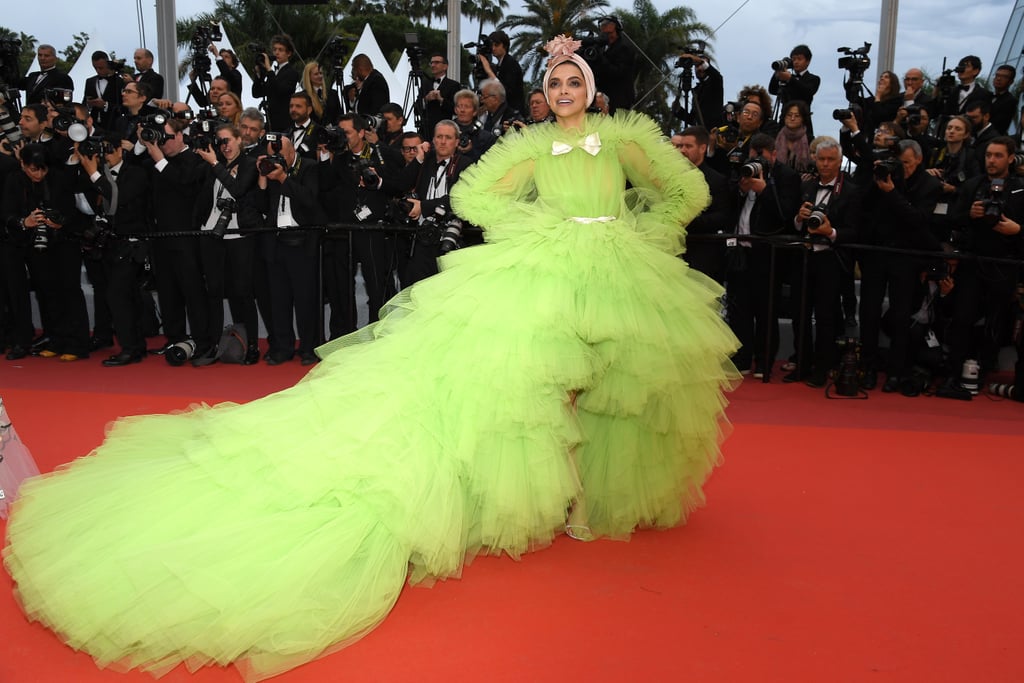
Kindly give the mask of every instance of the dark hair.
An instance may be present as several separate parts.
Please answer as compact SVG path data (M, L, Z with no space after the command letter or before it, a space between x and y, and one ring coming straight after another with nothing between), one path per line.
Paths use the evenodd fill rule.
M36 119L41 122L46 122L49 114L49 110L45 105L36 103L38 104L32 104L26 105L22 108L22 112L28 111L31 112Z
M991 115L991 104L989 100L983 99L970 101L966 106L964 113L975 110L979 110L982 115Z
M151 87L147 84L141 81L132 83L136 86L136 88L139 94L147 101L152 97L152 92Z
M393 102L389 102L381 107L380 111L381 115L390 113L391 114L398 118L404 118L404 112L401 105Z
M546 97L542 88L536 87L531 89L527 97L528 101L533 95L538 94L545 96L546 101Z
M749 143L749 149L753 149L756 152L775 151L776 147L775 140L772 136L764 133L757 133L752 136Z
M902 140L908 137L902 125L893 120L894 121L887 121L879 122L876 127L885 126L889 128L892 132L892 134Z
M510 40L508 34L502 30L494 30L489 37L493 43L501 44L508 51L510 47Z
M343 121L348 121L352 122L353 126L356 131L365 131L369 129L366 119L360 115L355 113L346 113L339 117L338 121L339 125Z
M797 55L803 56L805 58L809 61L812 59L812 54L810 48L804 44L800 44L795 47L791 50L790 57Z
M241 138L241 134L238 128L234 124L230 123L224 123L216 127L215 132L229 131L233 138Z
M372 69L373 65L371 59L365 53L361 53L354 56L351 61L351 66L356 67L368 67Z
M418 132L412 131L407 131L402 135L400 139L404 142L404 141L409 140L413 138L419 138L422 142L422 136Z
M109 61L109 55L105 51L97 50L92 53L91 57L91 61L96 61L100 59L107 60Z
M786 103L782 110L783 120L790 110L795 107L800 115L804 126L806 126L810 123L811 115L808 105L803 100L791 100Z
M1015 78L1016 74L1016 68L1012 65L1008 64L1004 64L997 67L996 71L1007 71L1011 73L1011 78Z
M304 91L298 91L291 94L290 99L303 99L308 106L312 107L312 99L308 93Z
M986 146L986 149L993 144L1001 145L1005 147L1009 155L1013 156L1016 152L1016 144L1012 137L1006 136L998 136L991 139Z
M120 133L111 131L102 133L101 137L115 148L115 150L120 149L123 141L123 137Z
M750 100L751 96L756 97L762 112L762 122L771 116L772 108L772 101L768 92L763 86L757 85L746 85L740 92L737 99L741 106Z
M449 62L447 56L441 52L433 52L429 55L429 59L432 60L436 57L441 58L444 64L448 66Z
M981 71L981 62L980 58L974 55L968 55L959 60L959 65L964 65L966 64L971 66L975 69Z
M231 64L229 65L233 68L237 68L239 65L239 60L236 53L232 49L222 48L218 52L223 56L225 52L231 59Z
M49 166L47 155L47 149L45 145L38 143L32 143L24 146L20 152L20 160L26 166L32 166L45 169Z
M188 128L189 124L187 121L177 118L167 118L166 124L173 132L175 134L183 132Z
M270 41L271 45L276 44L282 45L290 54L294 54L295 50L293 41L289 34L280 34L273 35Z
M689 137L694 137L699 145L703 145L707 146L710 142L710 138L708 130L702 126L690 126L678 133L680 136Z
M881 73L879 77L881 79L881 75L888 74L889 78L889 90L885 93L877 93L881 99L886 99L898 96L901 91L900 85L901 81L898 75L894 71L886 70Z

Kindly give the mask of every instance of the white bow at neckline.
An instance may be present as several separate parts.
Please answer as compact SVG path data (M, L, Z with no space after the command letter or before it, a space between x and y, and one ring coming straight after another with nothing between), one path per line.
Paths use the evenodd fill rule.
M556 156L569 153L574 147L578 147L593 156L597 155L601 148L601 143L599 135L595 132L586 136L575 145L571 145L565 142L555 141L552 142L552 155Z

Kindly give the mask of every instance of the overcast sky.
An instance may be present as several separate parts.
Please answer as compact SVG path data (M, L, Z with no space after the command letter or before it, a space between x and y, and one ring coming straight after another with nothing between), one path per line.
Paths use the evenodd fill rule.
M845 104L842 86L843 71L837 68L837 46L859 47L865 40L873 45L870 55L873 63L866 80L873 90L881 9L879 0L820 0L803 4L798 14L791 11L795 3L770 0L733 0L691 0L688 4L696 13L699 21L719 29L712 42L716 65L724 75L727 99L732 99L744 84L768 84L771 62L787 55L794 45L805 42L815 53L810 70L822 77L822 86L814 102L816 129L824 133L832 110ZM900 74L916 65L937 76L945 55L953 66L965 54L978 54L987 75L1014 4L1008 0L937 0L900 4L894 69ZM101 7L77 1L59 0L47 6L56 11L41 12L31 3L6 3L0 23L8 28L34 35L37 39L54 44L60 51L71 42L73 33L85 31L122 56L129 56L140 43L134 2L127 0L104 0ZM177 0L177 16L188 17L212 8L213 0ZM155 51L155 12L152 0L145 0L146 45ZM461 42L471 41L476 27L467 25ZM675 5L669 0L653 0L662 12ZM610 0L611 7L631 8L631 2ZM509 14L519 12L518 0L510 0Z

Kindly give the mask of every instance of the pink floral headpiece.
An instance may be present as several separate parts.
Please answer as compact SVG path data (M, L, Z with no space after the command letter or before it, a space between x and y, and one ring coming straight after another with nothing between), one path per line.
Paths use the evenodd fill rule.
M548 97L548 82L551 71L560 64L567 62L572 62L581 70L586 86L589 106L594 100L596 93L595 77L591 68L587 63L577 52L583 42L574 39L568 35L560 35L545 44L544 48L550 55L542 83L543 90L547 100Z

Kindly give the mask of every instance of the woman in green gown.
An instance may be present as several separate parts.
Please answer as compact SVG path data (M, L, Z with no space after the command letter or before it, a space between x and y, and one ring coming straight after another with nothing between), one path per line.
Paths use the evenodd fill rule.
M248 680L264 679L350 643L384 619L406 582L458 575L466 559L480 553L519 555L546 545L569 524L574 537L627 537L637 528L677 526L702 500L701 487L719 459L726 388L738 377L728 359L737 343L718 314L719 287L677 259L687 223L709 202L702 174L666 143L651 120L628 112L609 117L584 113L594 96L593 75L568 37L552 40L544 87L557 121L510 135L461 176L450 195L457 215L484 228L488 243L448 254L441 273L403 292L387 304L378 323L318 349L324 361L294 387L244 405L194 406L184 413L121 418L94 452L24 484L10 521L4 559L24 611L104 666L139 667L159 673L183 662L190 667L234 662Z

